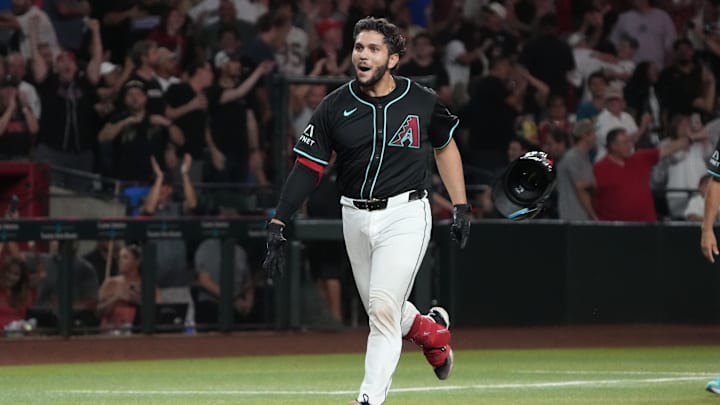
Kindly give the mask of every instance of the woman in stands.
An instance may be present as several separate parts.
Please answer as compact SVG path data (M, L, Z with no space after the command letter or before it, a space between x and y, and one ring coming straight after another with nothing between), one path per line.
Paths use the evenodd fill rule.
M28 266L21 257L13 256L8 256L0 268L0 330L13 321L25 319L27 309L34 303L36 296L36 291L31 286Z
M99 292L98 315L101 319L101 331L109 332L131 326L134 322L137 311L141 303L141 283L140 266L142 259L141 249L136 245L127 245L120 250L118 264L118 275L107 279L102 285Z

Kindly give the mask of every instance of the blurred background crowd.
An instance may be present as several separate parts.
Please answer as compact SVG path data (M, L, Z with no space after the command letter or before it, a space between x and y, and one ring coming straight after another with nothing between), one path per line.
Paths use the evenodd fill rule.
M706 163L720 167L715 147L720 133L717 94L720 65L720 0L169 0L0 0L0 160L50 163L52 167L116 180L114 192L130 198L128 213L146 215L238 215L244 211L232 198L210 202L195 190L217 184L245 197L258 195L282 181L276 168L293 164L274 151L291 149L315 108L337 85L291 84L286 104L278 106L278 77L352 78L352 33L355 22L366 16L386 17L401 28L409 45L396 74L423 79L462 121L457 134L475 218L496 218L490 197L492 186L508 163L530 150L545 150L556 164L559 185L543 215L564 220L702 220L704 190L708 180ZM132 323L138 296L140 249L101 241L84 259L78 253L76 281L87 294L77 297L77 308L87 310L104 324ZM218 245L213 242L157 241L158 245L158 302L188 303L188 318L216 317L219 278ZM52 306L52 294L40 286L52 283L53 248L35 258L8 243L4 250L2 301L16 309L38 304ZM345 318L340 299L346 267L341 248L336 258L322 254L322 247L308 246L308 259L334 320ZM252 275L262 248L238 247L236 254L237 316L249 316L257 299ZM340 216L331 169L300 215L331 217ZM453 208L436 176L432 196L435 218L448 218ZM75 191L87 191L88 182L64 178L56 184ZM276 132L287 135L278 147Z

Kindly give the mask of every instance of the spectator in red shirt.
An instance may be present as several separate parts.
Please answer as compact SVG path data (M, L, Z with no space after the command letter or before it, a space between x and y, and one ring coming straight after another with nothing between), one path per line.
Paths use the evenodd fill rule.
M596 180L596 196L594 204L596 212L600 220L608 220L650 222L656 221L657 217L653 199L650 188L650 174L653 167L660 159L682 149L688 148L691 141L690 137L684 136L667 143L658 148L640 150L635 153L632 139L625 129L617 128L608 132L607 139L607 155L594 164L593 170Z

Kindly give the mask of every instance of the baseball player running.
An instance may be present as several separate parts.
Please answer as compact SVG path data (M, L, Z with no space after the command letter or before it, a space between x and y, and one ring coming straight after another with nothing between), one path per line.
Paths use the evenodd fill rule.
M268 249L264 267L273 274L283 270L284 226L318 182L334 151L337 155L338 186L341 192L343 232L356 286L369 319L370 329L365 360L365 373L355 405L378 405L384 402L400 357L403 339L411 340L419 346L439 379L447 379L453 367L453 354L450 346L449 317L444 308L436 307L423 316L414 305L407 301L429 241L432 221L427 189L429 185L428 158L432 150L441 177L454 204L454 213L451 231L453 237L463 248L471 230L460 154L452 137L460 121L442 105L434 92L406 78L392 75L405 51L405 42L397 27L386 20L368 17L355 24L352 60L356 77L327 96L317 108L294 149L297 155L296 162L283 187L274 217L268 224Z
M708 173L712 176L705 195L705 204L701 235L701 247L703 255L712 263L715 263L715 258L719 253L716 238L714 231L714 226L718 216L718 210L720 207L720 140L715 149L708 162ZM706 388L709 392L720 395L720 376L707 383Z

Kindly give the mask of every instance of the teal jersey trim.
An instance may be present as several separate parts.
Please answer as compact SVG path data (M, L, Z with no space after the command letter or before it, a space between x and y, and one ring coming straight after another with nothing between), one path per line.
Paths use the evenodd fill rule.
M720 173L718 173L708 169L707 172L713 176L716 177L720 177Z
M445 148L450 143L453 138L453 135L456 128L458 127L460 120L458 119L456 123L451 129L449 135L449 137L445 144L439 147L435 148L436 150L440 150Z
M373 130L372 134L373 140L373 147L372 152L370 156L368 164L366 168L365 176L360 192L360 197L363 198L364 187L367 182L370 168L372 164L373 159L375 152L375 141L374 139L377 128L376 112L374 106L368 102L363 100L356 95L352 88L352 83L356 80L352 80L348 85L348 88L351 94L355 99L361 103L370 107L373 112ZM371 196L368 198L372 198Z
M369 199L373 199L373 193L376 182L383 163L385 147L386 147L387 121L387 112L389 107L406 96L411 88L411 84L409 79L404 79L407 83L407 87L405 91L398 97L390 102L384 107L383 114L383 143L380 160L378 167L376 171L370 191Z
M312 156L296 148L293 148L293 151L298 154L317 163L327 166L329 164L328 162Z

